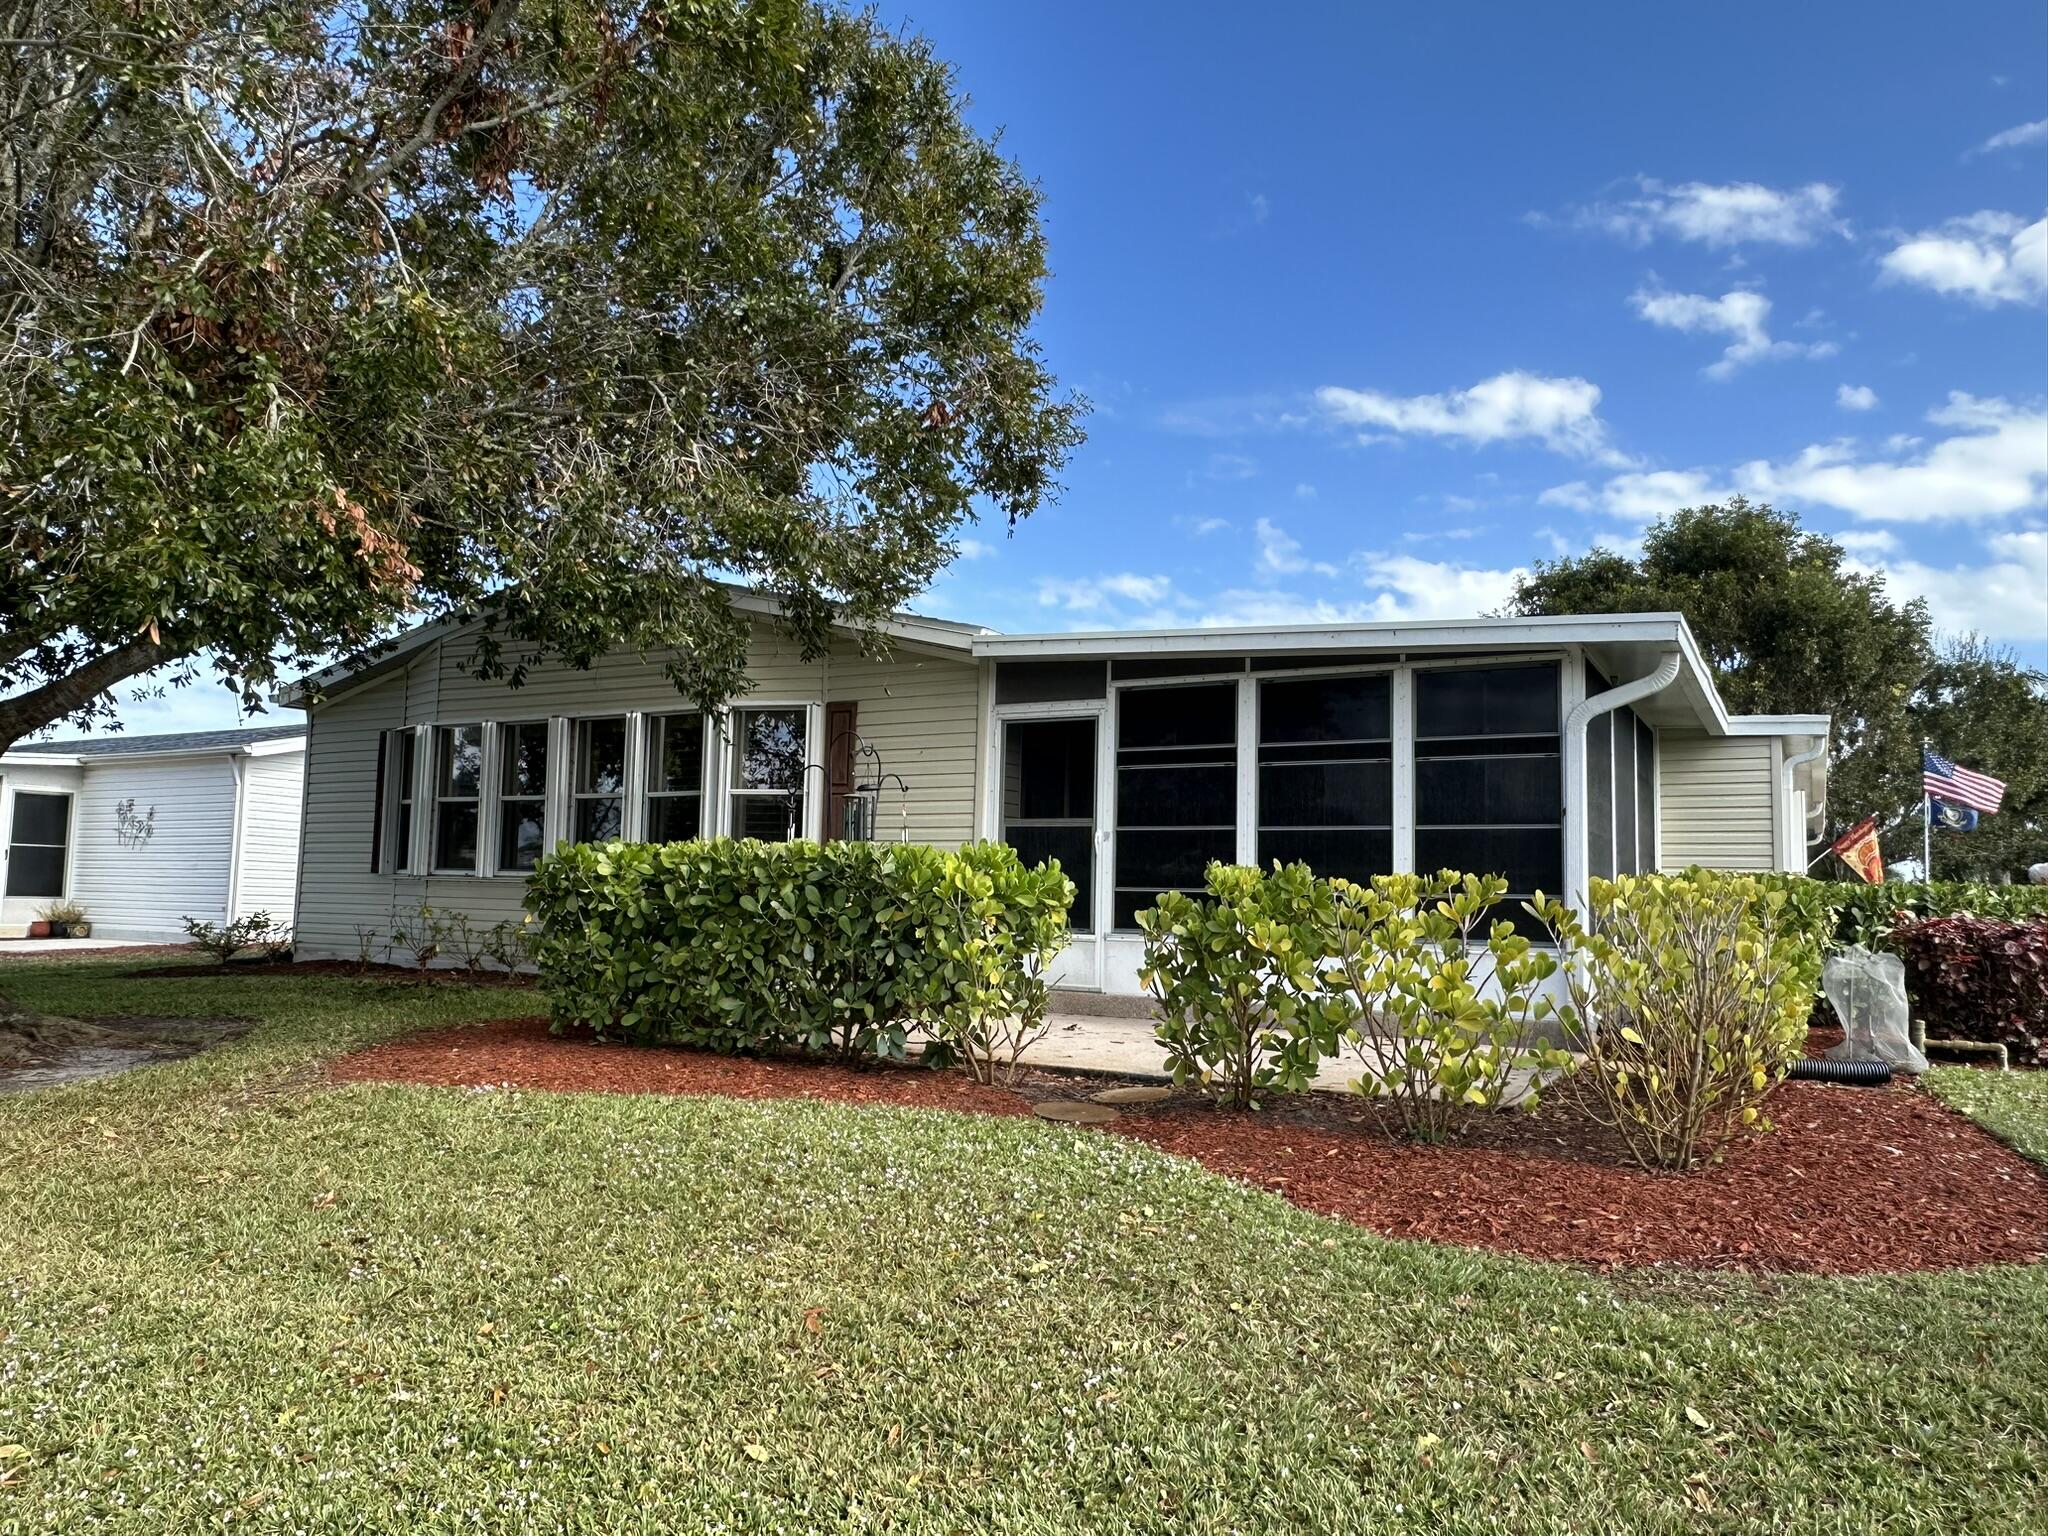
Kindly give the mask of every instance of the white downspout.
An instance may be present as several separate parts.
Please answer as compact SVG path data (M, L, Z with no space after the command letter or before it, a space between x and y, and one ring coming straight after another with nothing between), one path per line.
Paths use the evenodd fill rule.
M229 759L234 783L234 819L232 827L224 922L231 923L236 920L243 852L246 809L245 747L231 752Z
M1676 680L1683 658L1676 648L1666 650L1654 672L1585 699L1571 710L1565 721L1562 744L1565 803L1565 900L1583 909L1588 886L1587 871L1588 852L1586 727L1591 719L1658 693Z
M1799 847L1787 850L1786 868L1797 872L1806 869L1806 846L1816 833L1815 823L1824 816L1826 805L1825 800L1818 806L1808 806L1803 824L1793 829L1790 817L1786 818L1787 828L1800 838ZM1797 769L1821 758L1827 751L1827 739L1824 735L1813 748L1785 759L1781 765L1785 798L1788 807L1795 792L1794 774Z

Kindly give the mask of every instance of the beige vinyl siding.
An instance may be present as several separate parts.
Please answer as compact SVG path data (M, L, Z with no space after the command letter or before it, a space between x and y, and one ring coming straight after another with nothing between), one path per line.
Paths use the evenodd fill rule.
M218 923L226 917L236 804L234 769L227 754L88 763L74 811L71 896L85 907L96 937L147 940L183 940L185 916ZM155 811L154 830L147 840L130 847L119 841L116 807L131 798L139 815Z
M256 754L243 759L242 825L239 863L234 894L235 917L264 911L280 924L290 926L294 913L305 755L300 751Z
M356 955L358 923L388 934L395 920L426 902L444 916L458 911L480 926L523 916L524 880L517 875L400 877L369 873L378 732L403 724L458 724L681 711L690 708L662 673L662 657L615 652L584 671L543 666L518 689L476 679L466 670L471 644L460 634L423 648L401 676L380 680L312 710L297 950L304 958ZM884 661L869 660L851 643L836 644L827 656L806 663L792 643L766 626L756 626L745 693L734 701L816 704L849 700L857 704L857 729L882 755L882 768L909 783L910 836L949 847L973 836L979 713L979 672L973 661L901 652ZM880 798L876 836L893 840L902 827L902 807L892 788ZM555 762L550 777L558 783L568 765ZM814 773L812 794L823 792Z
M1774 789L1776 739L1768 737L1717 737L1666 729L1659 735L1659 810L1661 821L1661 868L1678 869L1695 864L1711 868L1765 870L1776 868Z

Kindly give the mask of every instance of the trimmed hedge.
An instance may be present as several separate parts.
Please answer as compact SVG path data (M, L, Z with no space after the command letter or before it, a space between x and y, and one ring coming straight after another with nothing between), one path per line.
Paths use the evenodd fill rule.
M525 899L541 930L534 954L549 993L555 1027L583 1026L605 1037L693 1045L727 1053L793 1047L853 1058L905 1056L912 1030L923 1023L940 1039L964 1017L1006 1002L1042 1008L1042 968L1064 944L1073 886L1054 861L1027 868L1005 844L976 844L951 853L923 845L709 839L669 844L564 845L539 861Z
M1896 948L1887 941L1900 922L1963 916L2019 922L2048 917L2048 886L2010 885L1949 881L1926 883L1890 882L1874 885L1857 882L1824 882L1791 875L1786 881L1819 887L1836 913L1835 941L1839 945L1860 944L1872 948Z
M1907 985L1915 1012L1934 1036L2006 1043L2016 1063L2048 1068L2048 917L2024 922L1960 916L1936 918L1899 925L1891 934L1891 944L1905 961Z

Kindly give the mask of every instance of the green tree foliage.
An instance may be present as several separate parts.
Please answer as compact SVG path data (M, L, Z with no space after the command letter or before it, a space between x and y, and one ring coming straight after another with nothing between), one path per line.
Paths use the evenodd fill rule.
M2019 869L2042 854L2048 819L2048 681L1970 636L1951 641L1937 652L1924 602L1892 602L1881 576L1853 571L1840 544L1801 528L1792 515L1738 497L1725 504L1683 509L1651 525L1637 560L1606 550L1539 565L1515 590L1514 610L1526 614L1679 611L1688 619L1732 712L1829 714L1833 719L1827 823L1831 834L1872 813L1884 824L1894 857L1917 841L1922 738L1971 767L2011 782L2008 812L1969 836L1937 834L1936 873L1956 877Z
M541 662L575 665L622 644L663 660L682 690L715 701L741 682L745 635L716 578L741 578L777 597L799 642L815 650L833 616L868 625L929 581L975 500L1013 521L1039 506L1079 433L1030 336L1046 270L1037 189L964 122L950 71L922 41L811 0L0 0L0 77L9 107L0 159L0 411L0 747L51 722L105 717L111 687L157 668L186 681L208 662L252 699L289 668L366 649L419 616L473 612L486 622L474 666L515 680Z

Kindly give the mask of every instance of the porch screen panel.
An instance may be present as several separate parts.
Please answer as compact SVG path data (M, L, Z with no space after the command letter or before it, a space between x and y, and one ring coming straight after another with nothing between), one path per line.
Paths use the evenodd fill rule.
M1637 808L1635 751L1637 719L1632 710L1625 707L1614 712L1612 732L1612 785L1614 805L1614 865L1616 874L1634 874L1640 872L1637 851Z
M1002 791L1003 838L1027 864L1055 857L1077 889L1069 914L1069 927L1076 932L1093 932L1092 894L1095 817L1096 723L1093 719L1013 721L1005 724Z
M1419 671L1415 679L1415 862L1419 872L1443 869L1505 876L1510 896L1493 915L1526 921L1519 904L1537 890L1560 893L1563 877L1562 805L1559 668L1554 664Z
M1594 716L1586 725L1588 848L1588 868L1592 876L1605 879L1614 876L1617 827L1615 812L1615 758L1613 742L1616 716L1611 712Z
M1200 892L1206 865L1213 860L1233 861L1236 847L1236 683L1225 682L1125 689L1118 696L1113 924L1118 930L1135 928L1135 914L1168 890Z
M1320 875L1361 881L1392 870L1392 769L1391 680L1386 674L1265 681L1260 684L1258 742L1258 863L1305 861Z

